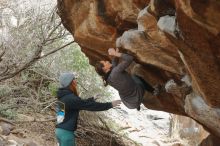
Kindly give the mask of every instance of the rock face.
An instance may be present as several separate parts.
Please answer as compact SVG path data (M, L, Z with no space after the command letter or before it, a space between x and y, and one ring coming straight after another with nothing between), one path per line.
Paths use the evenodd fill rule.
M170 128L171 137L175 137L176 136L180 137L180 139L184 139L188 143L184 145L191 146L198 146L202 141L208 137L209 133L206 131L205 131L203 127L196 122L190 118L183 116L176 115L172 115L171 122L171 130Z
M110 0L106 1L102 0L58 0L58 12L64 25L72 34L76 42L81 46L82 50L89 58L92 65L98 60L104 59L108 59L107 50L110 47L120 47L122 51L132 54L135 58L135 63L131 68L132 73L140 75L152 85L159 83L164 85L172 79L175 83L176 90L171 90L155 98L161 103L157 105L151 105L148 103L144 103L149 109L159 110L191 117L203 126L216 137L220 137L220 81L220 1L216 0L205 0L201 1L197 0L127 0L120 1L116 0ZM186 86L191 87L193 90L185 90Z

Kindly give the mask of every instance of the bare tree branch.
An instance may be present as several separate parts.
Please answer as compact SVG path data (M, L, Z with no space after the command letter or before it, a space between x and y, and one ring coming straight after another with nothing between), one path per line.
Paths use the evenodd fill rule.
M71 41L71 42L65 45L51 51L44 55L39 58L42 58L47 57L47 56L52 54L70 45L76 41Z
M47 122L56 121L56 118L45 119L39 120L35 118L33 120L19 121L14 121L14 123L18 123L31 122Z
M32 57L28 60L30 61L28 61L18 69L13 72L8 74L8 75L1 77L0 76L0 81L2 81L13 77L22 71L26 69L31 65L38 59L39 59L41 53L43 48L42 45L39 45Z
M46 37L45 42L49 39L56 29L62 24L61 21L60 21L58 25L52 29L48 36Z
M0 117L0 121L2 121L10 124L14 126L16 125L11 121L7 119Z
M6 47L3 47L3 43L1 47L3 48L3 50L0 54L0 63L2 61L2 57L3 57L5 53Z
M57 79L51 78L41 73L36 71L37 70L31 69L29 70L34 72L34 73L38 74L45 79L55 82L56 80Z
M9 68L10 67L6 66L3 72L0 73L0 76L2 76L8 72Z
M13 77L22 71L26 69L32 65L38 60L54 53L60 50L73 43L73 41L55 49L49 49L51 44L66 36L66 30L61 26L62 22L58 18L56 14L56 6L51 12L49 17L45 17L44 13L41 13L33 17L31 16L34 12L34 8L26 11L27 15L24 19L21 25L15 28L11 28L7 26L10 31L9 31L7 43L8 49L4 49L0 54L0 61L3 65L0 72L0 82ZM47 48L46 54L41 56L41 52L45 50ZM25 55L25 53L33 52L33 54L31 55ZM6 56L2 62L2 56ZM27 56L31 56L31 57L26 59ZM36 46L35 48L36 44L41 44ZM2 46L3 49L3 43Z
M22 71L26 69L38 60L46 57L49 55L50 55L68 46L73 43L75 42L73 41L72 41L68 43L67 44L60 47L51 51L46 54L42 56L40 56L41 53L43 49L42 45L39 45L38 48L30 59L23 65L17 69L13 72L6 75L7 76L0 77L0 81L2 81L13 77Z
M52 43L56 40L64 37L70 35L68 34L64 34L60 35L57 35L56 37L49 39L47 39L47 43L44 44L47 45L48 45Z

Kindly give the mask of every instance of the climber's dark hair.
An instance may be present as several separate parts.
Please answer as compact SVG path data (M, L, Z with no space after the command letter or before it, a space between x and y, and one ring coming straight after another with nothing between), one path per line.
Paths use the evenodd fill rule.
M111 72L111 71L107 73L105 73L103 69L104 65L100 62L102 61L97 61L96 66L95 64L95 69L98 74L102 77L104 84L104 86L107 86L108 85L107 81L108 77Z

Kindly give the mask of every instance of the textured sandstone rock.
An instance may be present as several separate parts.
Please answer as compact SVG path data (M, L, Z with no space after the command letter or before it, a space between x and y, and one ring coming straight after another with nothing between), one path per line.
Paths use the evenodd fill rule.
M177 41L173 39L173 41L179 48L184 60L185 66L190 75L192 79L193 84L197 91L206 101L210 106L216 107L220 107L220 101L219 94L220 88L219 63L219 59L220 51L219 53L220 43L220 38L219 34L215 35L209 31L210 30L203 26L205 20L209 23L210 18L214 18L210 22L211 24L215 19L220 18L219 15L220 9L215 9L212 7L218 7L220 2L210 0L206 3L202 3L198 1L188 0L182 1L176 1L177 9L177 20L181 34L181 39ZM184 12L189 9L193 12L198 13L202 11L210 17L205 16L201 16L203 19L200 21L189 16L190 11ZM192 7L188 6L186 9L182 3L190 3ZM212 29L220 29L214 25L209 25ZM208 15L211 10L213 12L213 16Z
M59 13L66 28L73 34L74 38L82 48L82 50L89 58L92 65L98 60L103 59L109 59L107 53L108 47L120 46L122 51L132 54L135 58L136 64L131 67L132 72L140 75L154 85L158 83L164 84L172 78L175 82L177 87L181 87L185 85L181 80L184 76L188 76L191 82L187 84L192 86L192 90L196 96L184 94L168 93L162 93L159 97L155 97L155 102L143 104L149 108L188 116L205 126L207 130L216 136L220 137L219 129L220 87L220 1L216 0L208 0L204 1L194 0L153 0L149 1L139 0L122 0L124 1L110 0L106 1L102 0L89 0L85 1L73 0L58 0Z
M216 135L220 135L220 116L220 109L216 108L213 108L207 105L202 98L194 93L189 94L191 95L187 95L185 103L186 103L185 106L186 113L197 120L208 128L210 132L211 131Z
M6 119L2 118L0 118L0 134L5 135L9 135L12 129L13 131L14 127L13 123L12 123Z
M187 141L189 146L197 146L210 134L206 131L205 131L203 127L195 121L190 118L183 116L176 115L172 115L171 126L171 137L175 137L177 134L181 139L185 139Z
M220 142L219 138L214 137L210 135L205 139L204 139L200 145L198 146L219 146Z

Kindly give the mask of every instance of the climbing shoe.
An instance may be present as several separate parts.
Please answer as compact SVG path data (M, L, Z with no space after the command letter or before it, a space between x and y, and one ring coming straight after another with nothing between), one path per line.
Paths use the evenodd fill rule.
M140 111L140 104L137 108L137 111Z
M161 84L160 86L159 84L155 86L154 87L153 95L157 96L161 93L163 89L161 88L163 88Z

